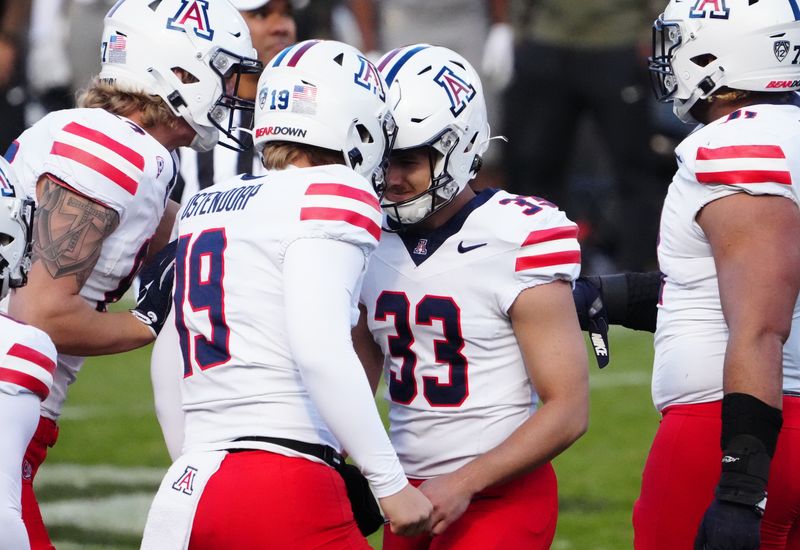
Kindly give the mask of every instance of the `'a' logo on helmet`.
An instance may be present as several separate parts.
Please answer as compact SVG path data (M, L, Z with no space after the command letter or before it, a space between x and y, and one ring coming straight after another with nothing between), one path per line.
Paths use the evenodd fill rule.
M208 40L213 40L214 32L210 25L208 15L208 0L181 0L181 4L176 14L167 20L167 28L188 33L190 30L198 37Z
M456 75L449 67L445 66L440 71L433 80L446 91L451 105L450 110L454 116L458 116L475 96L476 91L473 85Z
M726 0L695 0L695 4L691 9L689 14L690 18L701 18L724 19L729 19L729 14L730 10L726 5Z
M354 79L355 83L371 91L380 98L381 101L385 101L385 92L383 82L380 77L377 70L374 65L362 56L358 56L360 63L359 72L354 75Z

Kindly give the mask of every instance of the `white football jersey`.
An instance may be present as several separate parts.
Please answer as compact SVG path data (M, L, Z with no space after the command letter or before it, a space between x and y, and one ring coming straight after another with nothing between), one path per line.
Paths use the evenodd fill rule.
M43 400L47 398L53 381L53 374L56 364L56 350L50 338L42 331L32 326L24 324L4 315L0 314L0 393L15 395L21 393L33 393Z
M299 238L333 239L353 244L369 256L380 238L380 205L370 183L343 165L273 171L263 177L241 176L198 193L185 202L178 216L179 243L177 254L178 277L175 290L176 320L184 363L182 391L185 425L184 452L229 448L238 437L263 436L286 438L341 448L309 396L290 350L285 320L283 285L283 256L288 246Z
M103 309L106 303L117 301L129 287L147 254L147 248L163 214L176 171L176 164L170 152L144 130L129 120L100 109L72 109L52 112L23 133L12 145L8 155L25 193L31 197L36 197L36 183L42 174L49 173L69 189L117 212L120 219L118 227L105 240L93 271L80 292L81 296L94 306ZM56 420L60 413L68 385L73 382L83 362L82 358L59 354L59 363L50 397L43 404L43 414Z
M485 190L477 196L443 226L425 235L385 233L373 257L363 284L361 299L367 310L369 329L385 355L384 372L387 385L386 399L390 402L390 437L408 477L429 478L452 472L473 458L497 446L534 412L539 398L529 378L507 313L522 290L557 280L572 281L580 272L580 252L577 226L555 207L542 199L513 195L503 191Z
M800 109L791 105L754 105L738 111L699 129L687 137L676 150L678 169L669 188L662 212L658 258L664 281L658 314L652 392L655 405L659 411L671 404L700 403L723 399L723 365L729 330L723 316L713 255L709 242L695 218L705 205L717 199L737 193L784 196L798 203L800 181ZM784 392L800 393L800 302L795 306L792 333L784 348Z

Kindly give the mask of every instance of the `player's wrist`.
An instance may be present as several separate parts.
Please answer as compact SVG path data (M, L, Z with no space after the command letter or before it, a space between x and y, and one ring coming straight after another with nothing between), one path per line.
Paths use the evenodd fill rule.
M772 407L751 395L740 393L732 393L725 396L723 401L721 445L723 450L722 471L715 495L718 501L750 507L757 513L763 514L767 496L766 489L769 477L771 459L774 454L782 422L782 414L780 410Z

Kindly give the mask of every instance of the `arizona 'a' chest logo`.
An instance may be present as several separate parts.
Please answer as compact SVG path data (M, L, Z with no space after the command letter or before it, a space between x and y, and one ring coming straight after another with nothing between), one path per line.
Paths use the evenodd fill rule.
M360 63L359 72L355 74L354 79L355 83L371 91L380 98L381 101L385 101L385 92L382 79L380 77L377 70L374 65L362 56L358 56Z
M457 116L465 109L467 105L476 95L476 91L473 85L462 78L455 74L451 68L445 66L439 72L433 80L444 89L451 104L450 110L453 116Z
M167 28L185 32L192 32L199 37L208 40L212 40L214 35L214 31L210 26L208 14L208 0L181 0L181 4L176 14L167 20Z
M695 4L690 11L690 18L701 18L724 19L729 19L729 14L730 10L726 5L726 0L695 0Z

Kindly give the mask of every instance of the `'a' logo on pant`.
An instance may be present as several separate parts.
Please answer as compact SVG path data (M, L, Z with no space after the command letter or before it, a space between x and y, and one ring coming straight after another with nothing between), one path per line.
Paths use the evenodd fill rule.
M197 469L188 465L177 481L173 483L172 488L187 495L191 495L193 492L193 488L195 477L197 473Z

